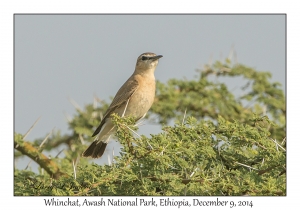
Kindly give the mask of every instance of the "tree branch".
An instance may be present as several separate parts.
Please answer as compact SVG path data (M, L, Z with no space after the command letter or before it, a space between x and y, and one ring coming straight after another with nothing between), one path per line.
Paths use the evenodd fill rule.
M65 176L68 175L60 171L59 167L57 165L54 161L50 159L46 156L38 151L38 149L28 142L23 141L18 143L15 138L14 143L14 148L23 154L29 157L33 160L51 176L52 178L57 179L61 176L63 175Z

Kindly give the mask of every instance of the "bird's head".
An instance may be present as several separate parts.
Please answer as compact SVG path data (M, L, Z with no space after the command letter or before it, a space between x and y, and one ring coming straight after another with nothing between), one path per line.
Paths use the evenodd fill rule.
M158 63L158 60L162 57L164 56L160 55L157 55L153 53L148 52L140 55L137 60L136 66L136 70L141 71L145 71L152 70L154 71Z

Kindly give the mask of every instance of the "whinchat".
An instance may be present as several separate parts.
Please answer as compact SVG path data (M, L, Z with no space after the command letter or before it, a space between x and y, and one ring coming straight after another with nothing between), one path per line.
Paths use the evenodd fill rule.
M116 94L112 102L109 107L105 113L101 122L91 137L97 136L90 146L84 151L82 155L86 157L98 158L102 156L109 141L110 137L115 131L115 127L111 120L111 114L115 113L122 117L126 116L130 116L134 117L136 121L142 119L146 114L152 105L154 100L155 94L155 79L154 72L158 63L158 61L163 55L157 55L153 53L148 52L140 55L137 59L134 73L130 76L128 80L123 84Z

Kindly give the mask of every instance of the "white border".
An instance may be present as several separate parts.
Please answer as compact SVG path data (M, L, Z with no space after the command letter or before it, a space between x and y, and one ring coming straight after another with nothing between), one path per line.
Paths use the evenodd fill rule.
M300 35L299 30L299 11L297 1L242 1L238 0L232 1L215 0L209 1L160 1L156 0L140 1L79 1L75 0L71 1L61 1L56 0L48 1L30 1L13 0L15 1L2 0L0 5L1 15L0 21L1 27L1 60L0 82L1 94L1 130L4 135L1 135L1 185L1 206L12 208L17 207L29 207L32 209L39 209L44 206L44 197L13 197L13 145L12 141L13 137L13 35L13 14L18 13L207 13L287 13L287 56L287 76L288 86L287 90L288 112L288 132L287 136L288 154L288 184L287 188L288 192L286 197L219 197L221 200L252 200L254 204L253 209L259 209L275 207L279 208L291 206L293 210L299 208L298 193L300 187L298 178L299 170L299 139L296 131L299 130L299 120L295 119L299 116L299 96L298 92L299 76L299 48L299 39ZM212 200L218 198L216 197L200 197L201 200ZM118 197L124 200L134 198L132 197ZM83 201L84 197L79 197L77 198ZM115 209L119 207L108 207L111 209ZM193 199L193 197L188 197L184 199ZM62 199L67 199L67 197L59 197ZM160 199L158 196L154 199Z

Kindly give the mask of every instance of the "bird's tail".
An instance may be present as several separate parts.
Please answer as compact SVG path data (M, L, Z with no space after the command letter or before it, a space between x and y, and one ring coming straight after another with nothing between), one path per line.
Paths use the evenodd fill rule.
M100 141L95 141L83 152L82 156L84 157L88 157L91 156L93 158L100 158L103 154L107 145L107 143Z

